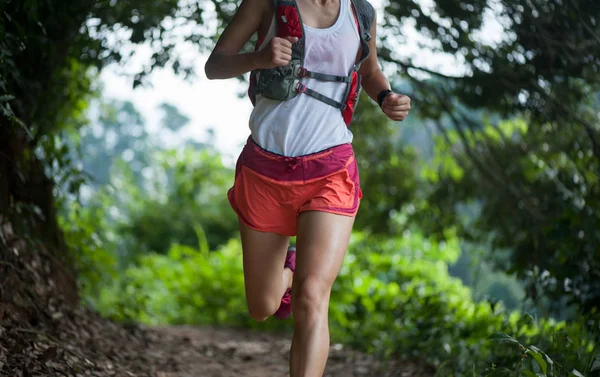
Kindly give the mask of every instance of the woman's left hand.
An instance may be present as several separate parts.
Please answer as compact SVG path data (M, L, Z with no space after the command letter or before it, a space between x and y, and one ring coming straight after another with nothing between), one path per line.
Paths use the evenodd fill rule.
M396 121L403 121L407 116L411 107L411 101L408 96L395 93L389 93L384 99L381 107L383 111L391 120Z

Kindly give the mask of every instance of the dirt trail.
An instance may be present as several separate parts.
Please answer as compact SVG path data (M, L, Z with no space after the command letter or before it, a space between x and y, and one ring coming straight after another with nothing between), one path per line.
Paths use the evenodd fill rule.
M156 342L152 348L160 347L159 352L165 352L165 346L170 348L169 352L175 354L173 370L159 372L158 377L198 377L202 376L219 377L284 377L289 376L288 368L290 339L286 336L234 330L182 327L166 327L152 330L153 335L164 336L163 341L168 343ZM343 349L340 345L332 345L325 376L329 377L398 376L406 377L413 376L432 376L431 371L412 363L392 363L385 365L377 361L373 357Z
M85 311L79 311L69 318L57 318L56 325L37 329L20 327L0 322L0 376L15 377L101 376L134 377L283 377L289 376L288 368L290 336L224 329L181 327L142 328L135 326L126 328ZM410 362L395 362L385 365L370 356L344 349L338 345L332 345L325 377L392 377L433 376L432 370Z

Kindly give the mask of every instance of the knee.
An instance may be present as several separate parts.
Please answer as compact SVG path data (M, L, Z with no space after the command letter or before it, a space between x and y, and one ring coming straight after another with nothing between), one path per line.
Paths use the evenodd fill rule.
M294 281L294 286L292 292L292 307L295 320L312 320L317 318L322 315L326 315L328 310L330 293L331 289L331 284L324 279L317 277L308 277L300 281Z
M248 300L248 311L251 318L259 322L263 322L276 312L279 307L281 299L277 300L268 298L262 298L260 299Z

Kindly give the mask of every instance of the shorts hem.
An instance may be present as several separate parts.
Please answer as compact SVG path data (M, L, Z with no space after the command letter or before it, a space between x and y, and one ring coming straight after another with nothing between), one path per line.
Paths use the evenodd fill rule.
M319 207L309 207L302 209L299 213L299 214L304 212L311 211L330 213L344 216L349 217L356 217L357 213L358 213L358 209L357 209L353 211L348 211L336 210Z

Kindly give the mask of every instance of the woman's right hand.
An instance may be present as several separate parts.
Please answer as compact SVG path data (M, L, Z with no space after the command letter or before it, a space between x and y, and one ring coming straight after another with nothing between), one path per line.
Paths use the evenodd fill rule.
M298 41L298 37L274 37L264 49L259 52L259 64L262 69L269 69L288 65L292 57L292 45Z

